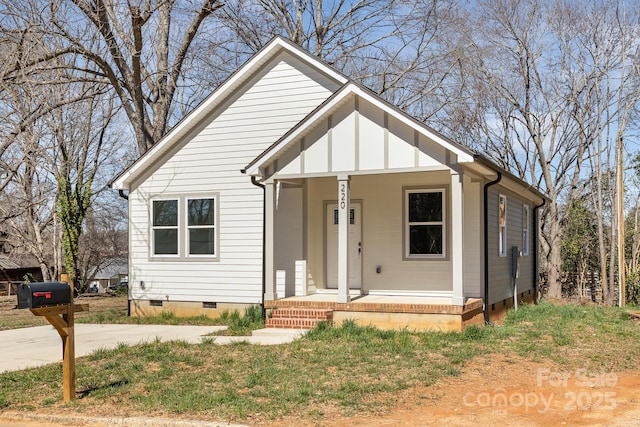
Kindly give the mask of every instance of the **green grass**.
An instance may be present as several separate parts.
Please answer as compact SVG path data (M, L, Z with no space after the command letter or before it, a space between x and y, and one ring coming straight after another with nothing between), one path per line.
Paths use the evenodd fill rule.
M237 310L230 312L226 311L222 313L219 319L216 319L217 323L227 325L228 329L224 331L224 335L239 336L250 335L253 330L264 328L264 323L262 319L262 307L255 305L247 308L242 316L240 314Z
M335 413L336 407L343 414L383 411L395 402L397 394L414 386L429 386L441 378L457 375L472 358L488 354L518 355L528 360L551 361L569 369L580 368L621 372L627 369L638 369L637 361L640 357L640 326L621 309L577 306L559 306L543 303L537 306L522 306L518 312L510 312L502 327L472 326L461 333L418 333L407 330L383 331L370 327L362 327L348 321L335 328L322 323L304 337L290 344L277 346L255 346L244 343L218 347L211 338L198 345L155 342L129 347L124 345L112 350L99 350L77 362L77 388L79 399L67 405L77 412L91 414L98 408L110 407L125 408L132 415L170 412L186 417L256 423L262 420L273 420L283 416L292 416L321 423L325 413ZM60 364L0 375L0 409L31 410L40 407L67 407L62 401ZM225 319L240 329L250 327L259 318L258 313L226 314Z

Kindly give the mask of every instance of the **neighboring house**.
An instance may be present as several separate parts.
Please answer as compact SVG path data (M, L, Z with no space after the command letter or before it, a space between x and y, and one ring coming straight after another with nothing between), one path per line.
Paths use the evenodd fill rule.
M34 257L27 255L0 255L0 295L7 295L10 291L11 295L15 293L17 284L27 281L42 281L42 273L38 263Z
M222 311L260 304L273 311L270 325L305 327L305 322L292 320L291 310L314 309L307 315L340 321L350 317L361 323L389 327L460 329L471 323L480 323L512 304L513 299L533 300L536 292L537 210L546 200L540 192L469 149L450 140L395 107L290 42L278 37L266 45L154 146L114 181L112 187L129 193L129 284L132 315L143 315L166 309L180 315L206 312L215 317ZM519 277L514 281L514 266L519 262ZM514 246L523 256L513 259Z
M120 256L107 259L102 261L101 266L96 272L90 282L89 289L97 288L97 293L102 293L106 292L108 286L116 284L119 282L128 280L128 261L126 256Z

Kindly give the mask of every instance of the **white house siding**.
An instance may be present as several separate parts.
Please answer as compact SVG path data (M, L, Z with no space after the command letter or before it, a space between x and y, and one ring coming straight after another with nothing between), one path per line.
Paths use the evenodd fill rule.
M193 137L147 178L130 191L130 278L131 294L134 299L154 299L182 301L257 303L261 301L262 229L262 190L252 185L248 176L241 174L240 170L336 90L338 85L307 65L287 55L282 54L263 67L261 73L235 92L234 98L227 100L212 114L208 123L202 124ZM219 259L215 261L151 261L149 237L150 200L156 197L165 197L212 193L217 196L219 245L218 249ZM140 285L141 280L145 285L143 290Z
M535 231L532 220L533 212L533 207L530 202L499 185L489 187L488 200L488 244L489 276L489 305L513 297L512 261L511 248L516 245L522 251L522 204L530 204L530 242L529 255L520 258L520 274L517 280L518 294L534 288L533 274L533 235ZM507 237L506 256L500 257L498 253L498 198L501 193L507 197Z
M417 172L380 175L364 175L352 176L350 182L351 200L362 202L362 284L364 292L375 291L452 292L451 259L404 260L403 236L404 232L403 206L404 188L444 188L447 196L447 216L446 235L450 237L450 176L448 172ZM336 177L307 179L307 253L308 267L314 283L319 289L324 287L325 264L324 255L325 234L324 226L325 204L337 201L338 185ZM376 273L377 266L381 266L381 274Z

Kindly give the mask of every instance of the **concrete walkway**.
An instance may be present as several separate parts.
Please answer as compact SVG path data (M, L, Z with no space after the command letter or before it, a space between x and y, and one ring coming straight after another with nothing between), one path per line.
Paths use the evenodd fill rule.
M219 344L228 344L242 341L262 345L274 345L289 342L301 336L303 331L286 329L278 330L274 329L254 331L254 335L249 337L209 336L206 335L226 329L226 326L187 326L112 324L87 324L75 323L75 351L76 357L86 356L99 349L112 349L122 343L133 345L158 339L162 341L181 340L193 343L200 343L203 338L212 339ZM0 331L0 372L13 371L62 361L62 346L60 337L52 325Z

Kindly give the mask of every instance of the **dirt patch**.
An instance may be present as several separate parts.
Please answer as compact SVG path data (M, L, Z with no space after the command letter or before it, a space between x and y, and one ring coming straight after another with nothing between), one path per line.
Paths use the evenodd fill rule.
M588 372L581 370L568 371L547 361L543 364L528 361L516 356L494 355L476 359L467 365L458 377L448 377L429 387L417 387L398 394L395 398L396 404L386 411L374 411L368 415L359 414L347 417L339 415L337 408L318 408L321 418L302 421L295 416L259 425L297 427L311 425L333 426L457 426L480 425L556 426L560 425L577 426L607 425L612 426L640 426L640 371L618 372Z

